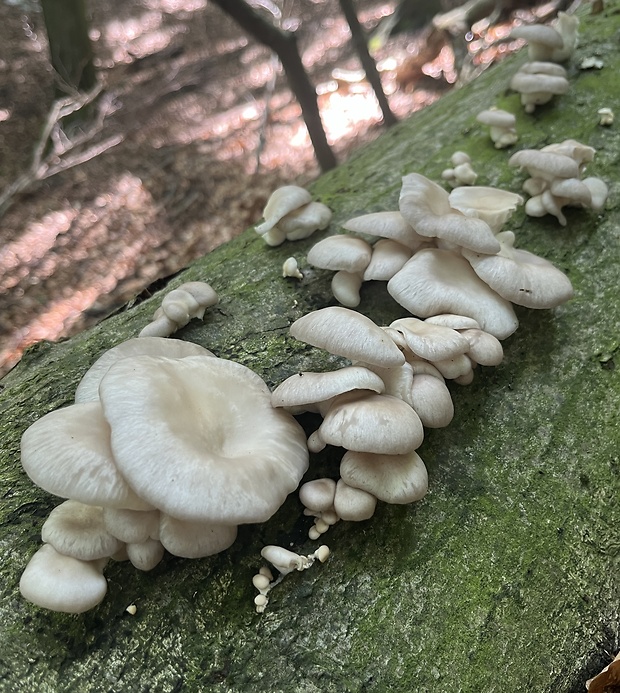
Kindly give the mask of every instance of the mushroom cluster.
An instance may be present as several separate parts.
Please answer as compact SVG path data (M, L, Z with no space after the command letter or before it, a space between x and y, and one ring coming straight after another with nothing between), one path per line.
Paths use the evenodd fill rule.
M291 326L290 333L296 339L349 359L353 364L327 373L300 372L292 375L277 387L272 394L272 404L296 414L306 411L319 412L323 419L319 428L307 438L310 452L319 452L328 444L345 449L338 481L328 478L315 479L301 486L300 495L306 514L316 518L308 536L315 540L339 520L358 521L369 519L374 513L378 500L395 504L407 504L421 499L428 489L428 478L424 463L416 452L424 439L424 429L448 426L454 415L454 406L445 381L449 378L461 384L472 382L475 365L498 365L504 356L500 341L479 327L478 321L461 315L446 314L423 320L411 317L397 320L387 327L379 327L367 317L343 307L329 307L306 314Z
M294 571L303 571L312 567L317 560L323 564L328 558L330 553L329 546L321 545L313 553L306 555L301 555L276 545L267 545L261 551L261 556L275 567L279 571L279 576L276 580L268 566L262 566L252 579L252 583L259 593L254 600L255 607L257 613L264 613L269 600L268 595L271 590L280 583L285 576Z
M569 59L577 46L579 20L577 16L560 11L550 26L537 24L520 26L513 29L510 34L510 38L523 39L528 43L528 54L531 61L540 61L560 63Z
M166 337L186 325L194 318L202 319L207 308L215 305L218 301L218 296L211 286L204 282L187 282L168 292L163 299L160 307L155 312L152 320L140 333L139 337Z
M530 60L519 69L510 82L510 88L521 94L521 101L527 113L533 113L536 106L548 103L556 95L565 94L569 88L566 71L559 63L566 61L571 57L577 44L579 19L575 16L560 11L551 26L543 25L520 26L512 30L511 38L525 39L528 44L528 53Z
M426 318L445 313L467 316L477 322L482 329L499 339L504 339L516 330L518 323L511 304L543 308L555 307L572 296L572 288L568 279L548 261L515 247L514 234L501 230L522 199L519 195L493 188L472 186L456 188L450 193L420 174L414 173L404 177L399 201L400 211L363 215L347 222L345 228L381 236L390 234L393 264L384 263L386 270L382 275L369 277L368 270L381 241L372 246L366 241L349 234L328 237L317 244L308 252L308 261L315 266L338 270L332 281L334 296L346 307L356 307L360 301L359 291L362 281L368 278L379 278L387 282L388 291L396 301L417 317Z
M451 156L451 167L443 170L441 176L452 188L464 185L474 185L478 176L472 166L470 157L466 152L458 151Z
M525 109L526 113L534 113L536 106L548 104L555 95L561 95L567 93L569 89L569 84L566 71L562 66L554 62L538 61L524 63L511 79L510 88L521 95L521 102Z
M518 167L527 171L530 177L523 182L523 190L530 195L525 206L526 214L535 217L540 217L550 214L556 217L563 227L568 223L562 210L564 206L585 207L597 212L603 210L608 194L608 188L604 181L596 177L580 178L587 164L593 161L596 149L570 139L545 146L541 150L527 149L515 153L509 160L509 165Z
M477 114L476 120L481 123L489 126L489 134L491 139L494 143L495 147L499 149L511 146L517 142L518 138L516 127L516 117L510 112L494 107L482 111Z
M289 185L276 189L270 196L263 211L264 221L255 226L255 230L269 246L279 246L286 240L291 241L305 239L318 230L323 230L329 225L332 215L331 211L326 205L312 200L310 193L304 188L294 185Z
M26 599L51 610L79 613L93 607L102 600L108 587L102 571L109 559L128 559L137 569L150 570L161 560L165 550L177 556L192 558L212 555L229 547L236 538L238 524L265 522L297 487L309 463L304 431L289 413L272 408L270 390L257 374L240 364L217 357L196 344L155 337L142 337L124 342L105 353L84 376L77 389L75 403L45 415L26 430L21 442L22 464L29 477L45 491L69 500L53 510L42 529L43 546L26 566L19 587Z

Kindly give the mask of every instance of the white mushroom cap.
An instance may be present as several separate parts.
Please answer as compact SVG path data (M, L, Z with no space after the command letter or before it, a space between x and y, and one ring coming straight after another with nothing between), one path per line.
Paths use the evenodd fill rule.
M425 322L450 328L455 330L474 329L480 329L480 324L472 318L465 316L453 314L439 314L427 318Z
M567 77L567 72L565 68L553 62L543 61L534 61L525 63L519 68L519 72L523 74L540 75L547 75L557 77Z
M331 283L331 289L336 300L344 306L350 308L354 308L358 306L361 300L360 291L363 280L361 273L351 272L340 270L333 275Z
M342 520L349 521L362 521L370 518L374 513L376 508L377 498L373 495L361 489L351 487L341 479L337 483L334 505L337 514Z
M152 539L148 539L139 543L131 543L126 545L127 557L135 568L144 571L149 571L159 564L164 555L164 547L158 540Z
M404 176L399 202L401 214L415 229L421 236L436 237L480 252L491 253L498 252L499 246L488 224L480 219L469 218L451 208L447 191L420 174L414 173Z
M570 299L573 295L572 285L568 277L548 261L532 253L512 247L515 235L510 232L505 232L499 236L502 241L502 251L493 257L464 251L465 256L479 277L505 299L528 308L553 308Z
M420 446L423 440L423 427L417 414L404 401L392 396L356 391L336 397L326 414L318 432L320 439L326 443L351 450L390 454L403 454Z
M348 366L335 371L318 373L308 372L300 372L291 376L284 381L273 391L271 401L273 407L294 407L322 402L348 391L362 389L382 393L385 388L383 381L377 374L361 366Z
M305 205L310 203L312 200L311 194L303 188L293 185L288 185L277 189L272 193L263 211L265 221L254 228L259 235L264 235L285 216Z
M162 301L160 309L164 316L175 322L178 328L182 327L194 318L202 319L207 308L217 303L219 299L216 293L209 284L202 282L187 282L167 292ZM158 319L161 315L158 310L154 318Z
M241 364L212 357L188 357L183 360L144 356L121 360L110 368L100 384L100 394L106 417L110 424L112 447L118 467L137 493L162 511L182 520L228 524L266 521L297 486L308 465L308 454L303 430L287 412L271 407L271 393L260 377Z
M301 341L326 350L333 354L346 357L352 361L358 361L382 367L397 367L405 361L403 354L385 332L371 320L360 313L340 307L333 306L311 312L300 318L290 326L290 335Z
M543 191L547 189L550 183L547 181L541 178L532 177L527 179L523 182L522 189L527 193L532 196L536 196L540 195Z
M554 49L550 59L556 62L562 62L568 59L572 54L577 44L578 34L579 18L575 15L569 15L561 10L552 24L555 29L562 37L563 47Z
M513 309L509 302L502 298L478 277L464 258L450 251L437 249L426 249L417 252L400 272L396 274L388 284L388 291L396 301L414 315L424 318L443 313L454 313L470 317L477 321L481 328L500 339L506 338L516 330L518 322Z
M160 514L158 510L146 511L140 511L112 508L103 508L103 519L105 527L109 533L126 543L137 544L147 541L149 539L158 539L159 535L159 518Z
M278 223L278 227L285 235L287 240L294 241L306 238L316 231L325 229L330 223L332 216L332 212L327 206L322 203L313 201L308 204L291 212L282 218Z
M182 327L188 324L193 317L198 315L201 309L197 300L189 293L180 288L168 291L162 300L161 309L164 315L174 322L175 322L178 328ZM204 315L204 308L202 312Z
M214 354L201 346L190 342L162 337L140 337L127 340L113 347L102 354L89 369L83 377L76 389L75 402L93 402L99 400L98 388L102 378L112 365L120 359L139 355L164 356L171 358L183 358L187 356L206 355L214 356Z
M395 368L381 368L374 366L369 366L381 378L385 385L385 394L391 395L399 398L411 406L411 389L414 372L412 367L407 361L404 364Z
M31 558L21 577L19 587L23 597L36 605L53 611L69 613L82 613L94 607L101 602L107 591L107 583L102 573L102 561L83 561L58 553L51 545L45 544Z
M558 178L579 178L579 166L572 157L552 152L544 152L532 149L526 149L515 153L510 158L508 162L510 166L518 166L520 169L525 168L532 177L539 178L544 180L550 182Z
M283 576L295 570L300 570L306 569L308 562L306 558L297 554L282 547L274 545L267 545L261 551L261 556L272 564Z
M556 197L563 198L563 204L567 204L577 206L590 206L592 202L592 196L589 188L580 180L576 178L569 178L552 181L549 188L549 192Z
M423 321L416 318L402 318L391 322L391 327L401 331L410 350L417 356L432 362L449 358L466 352L468 348L468 341L455 330Z
M160 541L165 549L174 555L186 558L199 558L216 554L230 547L234 542L237 536L237 525L218 525L210 523L191 521L181 521L162 512L160 522L159 533Z
M564 70L560 66L556 66L551 63L532 63L521 68L512 78L510 82L510 88L521 94L521 101L525 108L526 112L530 113L534 111L536 105L542 105L549 102L554 96L564 94L568 91L570 86L568 80L554 68ZM551 65L554 69L545 68L542 72L535 71L534 65L539 66Z
M118 470L110 444L110 429L99 402L84 402L50 412L31 425L21 437L21 461L25 471L35 484L54 495L79 501L85 504L143 510L153 509L150 504L137 496Z
M307 509L316 513L320 513L332 510L336 488L336 481L329 478L320 478L305 483L300 487L299 494L300 501Z
M450 393L443 380L431 375L421 373L414 375L411 390L411 405L418 415L423 425L428 428L444 428L452 421L454 414L454 406Z
M405 504L417 501L424 497L428 489L428 476L426 468L422 460L416 452L411 452L405 455L380 455L348 451L344 456L341 462L340 469L341 478L348 486L362 490L385 502L393 504Z
M372 254L370 262L364 272L363 281L388 281L395 273L401 269L412 254L411 250L402 244L392 240L383 238L376 242L372 249Z
M278 226L274 226L266 232L262 237L264 242L271 247L276 247L280 245L285 242L286 238L285 232L281 230Z
M540 151L545 152L549 152L570 157L581 167L586 163L592 162L596 153L596 149L587 145L585 145L573 139L568 139L558 143L553 143L542 148Z
M393 240L413 250L417 249L429 240L420 236L403 217L400 211L384 211L371 213L351 219L342 225L346 230L358 233L363 233Z
M516 128L516 117L511 113L500 109L492 108L481 112L475 117L478 121L489 126L489 132L491 139L494 143L496 148L504 148L512 145L516 143L518 139Z
M468 378L473 368L472 360L465 354L460 354L451 358L438 361L435 361L433 365L438 369L444 378L452 380Z
M178 329L177 323L165 315L158 308L152 321L145 326L139 333L139 338L163 338L167 337Z
M555 49L560 49L564 47L564 42L560 33L552 27L538 24L515 27L510 33L510 37L527 41L528 45L528 54L531 60L541 61L546 61L551 59Z
M106 530L103 519L103 511L102 507L87 505L76 501L68 500L53 509L42 528L41 537L44 542L51 545L60 553L80 560L87 561L109 557L121 550L123 542L113 536Z
M494 233L499 232L504 224L519 205L523 204L523 198L517 194L492 187L478 186L470 186L453 189L449 195L450 206L469 217L481 219L486 222Z
M607 184L602 180L596 177L587 177L581 181L590 190L591 196L591 208L595 211L600 211L604 208L609 192Z
M477 114L476 119L479 122L486 125L503 128L514 128L516 125L516 119L515 115L507 111L495 108L484 110Z
M352 273L362 273L370 262L372 252L372 248L365 240L349 235L342 234L340 235L330 236L316 243L309 251L307 257L308 263L316 267L331 270L345 270Z
M465 329L460 332L468 341L470 346L467 354L474 362L483 366L497 366L503 361L503 349L499 340L492 335L479 329Z

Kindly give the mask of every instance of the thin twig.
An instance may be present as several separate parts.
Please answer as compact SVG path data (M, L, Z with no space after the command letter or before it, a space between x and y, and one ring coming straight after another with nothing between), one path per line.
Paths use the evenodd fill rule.
M122 135L112 136L88 148L84 151L68 156L72 151L92 140L94 136L102 130L105 117L112 112L113 97L109 96L100 103L96 119L86 131L70 139L62 129L61 124L63 119L93 102L102 92L104 84L98 83L89 91L73 96L64 97L53 102L44 124L41 135L35 145L31 162L27 170L20 175L0 193L0 217L7 211L16 196L35 182L47 179L61 172L90 160L120 143L124 139Z

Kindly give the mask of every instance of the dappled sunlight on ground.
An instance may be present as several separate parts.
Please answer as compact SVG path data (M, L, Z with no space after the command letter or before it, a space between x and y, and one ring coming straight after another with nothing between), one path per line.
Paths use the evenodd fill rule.
M92 5L91 37L109 105L101 131L94 135L93 144L119 134L122 143L33 187L12 206L0 224L0 375L16 362L25 347L41 339L57 340L96 322L129 301L155 280L176 272L197 257L238 234L259 219L264 202L275 187L292 181L304 185L319 173L300 110L271 51L253 41L207 0L102 0ZM371 87L360 73L359 59L352 50L349 31L336 0L315 0L311 3L287 2L283 25L296 25L304 62L317 89L327 137L340 160L381 133L381 113ZM0 76L6 83L0 118L0 190L26 168L53 94L41 15L0 2ZM397 68L420 49L415 37L402 35L387 42L375 55L392 109L400 119L436 100L456 79L452 52L447 46L424 69L425 82L402 86L397 79ZM515 46L505 40L510 25L479 25L469 39L475 64L485 65ZM396 2L361 0L356 4L360 19L369 28L390 13ZM351 81L338 80L334 67L355 75Z

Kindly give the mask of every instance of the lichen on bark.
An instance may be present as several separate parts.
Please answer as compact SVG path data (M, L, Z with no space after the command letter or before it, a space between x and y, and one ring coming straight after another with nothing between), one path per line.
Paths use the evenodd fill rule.
M457 415L449 428L429 432L420 453L429 468L430 492L422 502L409 506L381 506L370 522L338 524L325 537L333 552L327 564L287 578L271 595L266 614L254 614L252 580L263 544L278 543L308 552L307 521L294 497L265 525L242 527L237 542L225 553L197 562L170 557L148 574L121 563L108 566L109 594L98 608L79 617L46 612L22 601L17 589L20 572L39 543L41 523L58 500L33 486L19 466L19 438L25 428L46 412L71 402L78 379L101 352L140 331L162 296L157 296L66 342L35 347L3 381L0 396L1 543L0 664L2 687L14 691L321 691L535 691L553 693L581 690L585 679L604 666L606 653L618 648L619 590L620 369L614 368L620 346L620 305L617 299L617 268L620 262L618 183L620 137L617 127L599 127L596 112L603 105L619 110L620 1L614 0L597 16L582 8L582 41L569 70L572 91L528 117L506 85L524 54L508 60L390 131L314 184L312 193L335 211L330 233L351 216L396 207L401 176L416 170L436 180L456 148L470 153L482 183L518 190L524 176L506 165L508 152L496 150L474 114L494 104L518 114L519 148L539 146L571 137L599 150L588 172L609 182L612 194L603 214L571 209L566 229L551 218L529 220L519 211L511 222L519 246L546 257L569 274L576 298L554 311L518 310L520 329L505 342L505 360L497 369L480 369L472 386L452 387ZM329 274L306 267L305 254L315 239L268 249L251 230L200 260L173 282L208 280L222 297L219 305L209 310L203 323L194 321L178 335L252 367L272 386L295 371L333 368L339 361L287 337L290 323L308 311L330 304ZM383 325L404 313L377 283L363 287L361 310ZM337 475L338 451L330 450L313 457L309 476ZM295 255L306 275L301 283L280 276L283 259ZM580 71L575 65L591 54L604 60L603 70ZM124 611L131 602L138 606L134 617Z

